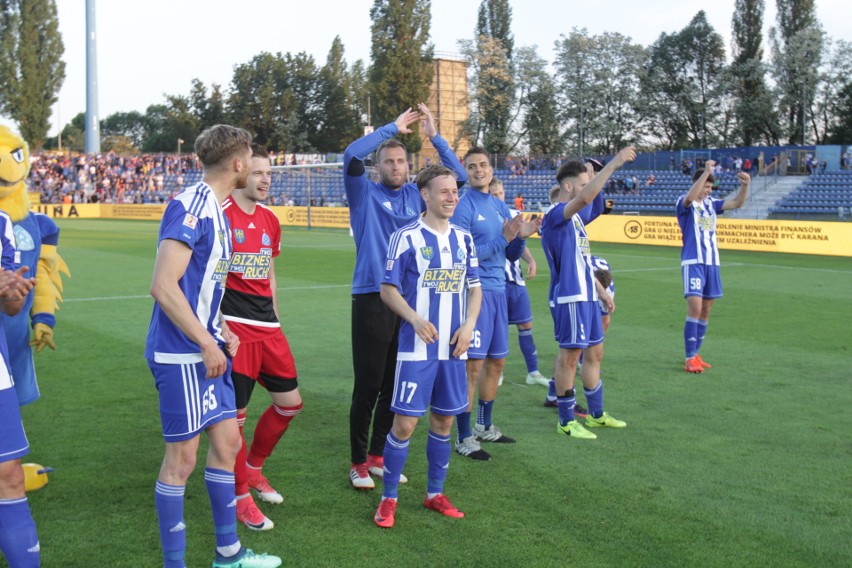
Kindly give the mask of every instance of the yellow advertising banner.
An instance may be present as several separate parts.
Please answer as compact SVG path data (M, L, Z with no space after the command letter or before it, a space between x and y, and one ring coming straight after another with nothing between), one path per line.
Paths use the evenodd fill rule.
M96 204L84 204L46 204L34 205L31 210L41 213L53 218L100 218L100 205Z
M730 219L720 217L717 222L717 240L721 249L852 257L852 223L805 221ZM603 215L587 226L591 241L681 247L681 235L675 217ZM55 218L94 218L160 220L165 209L166 204L51 204L33 206L33 210ZM342 207L311 207L310 212L310 227L349 228L349 209ZM307 207L270 206L283 226L308 227L309 211ZM528 217L537 213L524 212Z
M728 219L720 217L717 221L717 239L720 249L839 256L852 256L852 223L842 223L807 221ZM600 217L587 226L589 237L592 241L622 243L629 243L680 247L682 243L680 229L675 217L657 217L608 215Z
M99 205L102 218L117 219L156 220L161 220L166 207L166 204L101 204Z
M342 207L310 207L310 226L315 227L338 228L349 228L349 212L348 208ZM309 207L273 206L269 208L276 214L282 226L290 226L307 227L309 218Z

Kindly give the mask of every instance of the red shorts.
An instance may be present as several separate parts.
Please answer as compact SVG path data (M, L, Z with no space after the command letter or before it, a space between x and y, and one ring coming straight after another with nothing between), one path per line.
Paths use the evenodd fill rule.
M264 385L263 377L283 379L296 379L297 371L288 341L281 331L271 335L267 340L240 344L236 355L233 360L233 372L252 378Z

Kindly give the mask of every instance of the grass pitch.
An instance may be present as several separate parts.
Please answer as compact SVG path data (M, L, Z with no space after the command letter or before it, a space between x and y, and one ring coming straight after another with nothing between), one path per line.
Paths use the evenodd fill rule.
M348 404L351 391L350 290L355 247L344 230L284 230L282 256L276 264L283 323L296 359L305 407L268 461L264 472L286 496L283 506L260 505L277 527L266 534L238 528L244 545L283 556L286 565L313 566L845 566L852 565L852 470L850 369L852 265L851 259L722 251L725 297L715 304L702 354L715 367L698 376L683 372L682 329L685 314L677 248L593 244L593 250L613 265L617 309L607 338L603 368L608 412L628 422L626 430L600 432L597 441L574 440L555 434L556 412L542 407L545 388L523 384L526 371L511 329L512 351L494 413L496 423L519 443L487 448L495 458L485 464L454 455L445 490L467 518L446 519L421 507L425 485L425 423L415 432L406 473L412 481L401 487L396 528L381 531L371 522L381 491L358 493L348 485ZM142 354L152 302L148 292L156 245L157 223L75 219L62 222L60 250L72 269L56 330L58 351L35 355L43 398L22 413L33 451L25 460L56 467L47 487L30 495L46 567L152 567L162 565L152 490L163 453L155 388ZM202 474L204 451L187 489L188 566L209 566L215 538ZM546 302L547 266L537 242L531 242L540 274L528 283L535 314L535 336L543 373L548 373L556 351ZM249 432L269 399L258 389L250 406Z

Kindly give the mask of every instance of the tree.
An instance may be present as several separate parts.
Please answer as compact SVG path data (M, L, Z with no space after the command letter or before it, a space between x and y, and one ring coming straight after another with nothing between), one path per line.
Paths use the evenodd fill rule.
M189 97L191 110L200 125L201 131L216 124L220 124L226 121L225 104L224 98L220 85L214 83L211 87L209 96L206 87L203 82L196 78L192 80L192 85Z
M506 52L506 56L509 61L513 61L514 39L511 29L511 23L512 11L507 0L481 0L478 12L476 32L476 37L484 36L499 40Z
M264 52L254 57L250 62L237 66L234 71L227 108L233 123L254 133L256 141L274 150L295 152L315 150L310 141L315 135L317 115L316 95L318 79L318 70L312 57L303 52L296 55L278 53L274 55Z
M764 0L736 0L734 14L732 18L732 51L733 61L728 75L730 88L729 92L734 100L734 113L736 120L736 137L742 145L750 146L760 140L773 145L778 143L778 126L773 98L766 84L765 78L766 70L763 61L762 32L764 8Z
M429 91L433 75L432 55L433 49L429 41L429 34L431 19L429 0L374 0L370 11L372 40L371 47L372 64L369 73L369 85L372 101L372 109L375 123L384 124L392 121L404 110L428 99ZM399 136L410 153L416 153L422 148L417 126L411 134Z
M499 40L486 36L481 36L475 41L460 41L461 50L467 60L469 73L469 88L473 102L467 129L475 140L482 144L490 153L507 154L514 145L510 142L513 108L515 98L512 68L507 59L505 49Z
M810 69L816 70L821 63L823 45L821 28L816 18L814 0L777 0L777 26L771 28L769 33L774 77L778 90L776 97L780 100L780 112L783 116L785 137L792 143L798 141L804 144L802 124L810 101L815 98L816 82ZM803 70L808 74L804 78L798 74Z
M357 107L351 98L358 95L352 91L352 81L344 55L344 47L340 37L336 36L329 52L325 66L320 69L317 97L317 119L316 132L311 143L319 150L325 152L342 152L347 144L361 135L360 118L357 112Z
M534 46L519 48L517 55L517 84L527 87L519 94L521 106L524 110L522 133L525 137L528 150L535 154L560 154L564 150L565 138L561 130L561 122L559 118L559 108L556 93L556 86L547 68L547 62L539 56Z
M724 86L722 74L725 56L722 38L709 24L703 11L699 11L687 27L674 34L663 33L650 48L650 58L642 87L645 99L648 103L653 132L671 148L696 147L707 147L716 143L725 125L721 109Z
M605 33L599 36L590 36L586 30L574 28L568 36L562 36L555 46L558 90L563 110L562 120L566 124L570 152L579 154L588 153L613 153L623 146L636 140L645 117L641 112L641 93L639 87L647 56L645 49L631 42L630 38L616 33Z
M806 144L808 141L804 124L807 115L813 117L812 108L820 78L819 69L822 63L825 39L821 28L815 25L803 29L794 34L783 48L774 36L770 36L773 43L773 66L780 96L780 106L784 114L786 130L785 134L790 143Z
M48 132L51 110L65 77L65 65L62 59L64 47L58 28L58 20L55 2L51 0L0 0L0 85L4 85L0 93L0 110L16 121L21 134L33 149L41 149Z
M852 138L852 82L850 82L837 94L838 112L836 120L831 126L826 142L830 144L841 144L848 143Z
M514 47L514 39L511 32L511 10L507 0L481 0L479 8L474 42L460 42L468 63L468 68L472 70L470 79L473 104L471 126L476 140L480 140L489 151L499 154L507 154L518 141L511 141L513 120L517 116L514 69L512 59Z
M132 145L137 148L143 148L149 129L145 116L137 111L132 111L128 112L117 112L110 115L101 121L100 127L101 133L105 140L112 137L123 137L129 140Z
M822 140L826 143L843 144L849 144L852 138L849 134L849 127L852 123L852 109L849 105L852 92L852 60L849 56L852 51L852 42L842 40L826 42L827 50L827 63L820 78L820 82L815 99L810 121L818 140ZM845 138L842 133L846 132Z

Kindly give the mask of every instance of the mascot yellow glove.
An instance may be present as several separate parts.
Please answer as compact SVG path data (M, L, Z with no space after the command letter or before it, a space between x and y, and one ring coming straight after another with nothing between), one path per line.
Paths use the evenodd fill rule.
M56 350L56 346L53 337L53 329L45 323L36 323L34 326L34 336L30 343L31 346L35 348L36 352L40 352L47 346L52 350Z
M54 350L56 349L53 333L54 314L62 300L61 295L63 288L61 274L70 275L67 265L57 252L56 246L43 244L36 273L36 282L33 293L33 305L31 311L34 333L30 345L40 352L47 346Z

